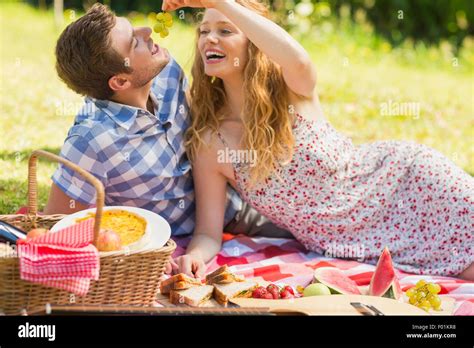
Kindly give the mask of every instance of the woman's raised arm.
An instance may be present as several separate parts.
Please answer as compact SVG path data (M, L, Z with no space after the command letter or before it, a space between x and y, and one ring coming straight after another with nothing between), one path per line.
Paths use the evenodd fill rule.
M316 70L307 51L288 33L282 28L272 21L260 15L255 12L240 5L234 0L164 0L163 6L163 10L175 10L182 7L199 7L214 8L224 15L247 36L250 41L254 44L271 59L276 63L281 66L285 81L290 89L295 93L312 98L316 84Z

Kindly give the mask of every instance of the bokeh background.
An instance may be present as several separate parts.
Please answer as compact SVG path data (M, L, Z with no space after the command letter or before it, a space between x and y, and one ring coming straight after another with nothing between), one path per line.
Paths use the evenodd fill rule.
M352 137L355 143L387 139L414 140L437 149L469 173L474 174L474 0L335 0L327 1L305 0L269 0L274 19L302 43L311 55L319 74L318 91L326 116L336 128ZM33 0L23 1L1 0L0 9L0 214L12 213L26 203L27 158L32 150L43 149L58 153L83 99L71 91L57 78L54 68L54 49L57 38L66 25L79 17L96 1L84 0ZM186 9L174 13L174 25L166 39L162 39L155 33L153 39L167 48L188 74L191 68L197 11ZM154 13L161 11L161 0L103 0L120 15L125 16L136 26L152 26ZM38 170L40 201L40 209L46 201L55 164L41 162ZM415 112L402 108L414 106L419 111Z

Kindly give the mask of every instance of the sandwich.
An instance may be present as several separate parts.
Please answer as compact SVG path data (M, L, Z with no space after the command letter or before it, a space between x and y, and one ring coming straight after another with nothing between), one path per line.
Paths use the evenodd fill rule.
M222 284L214 283L214 297L219 304L226 306L231 298L240 297L251 297L253 290L257 288L258 283L254 281L247 281L246 280L242 281L234 282L226 284Z
M214 286L210 285L195 285L183 290L170 290L170 302L176 305L182 304L186 304L190 306L197 307L203 304L211 298L214 290Z
M197 279L188 276L182 273L173 276L165 280L160 283L160 292L163 294L169 294L173 290L182 290L190 288L197 285L202 285L201 281Z
M245 279L230 272L227 265L225 265L220 267L206 276L206 284L212 285L213 284L227 284L235 282L241 282L245 281Z
M259 284L254 281L248 281L243 277L233 274L226 264L206 276L206 284L203 284L198 280L181 273L173 276L168 279L161 282L160 289L162 294L169 294L170 302L175 305L184 304L195 307L202 305L214 296L215 300L222 305L227 306L229 300L234 297L251 297L253 291Z

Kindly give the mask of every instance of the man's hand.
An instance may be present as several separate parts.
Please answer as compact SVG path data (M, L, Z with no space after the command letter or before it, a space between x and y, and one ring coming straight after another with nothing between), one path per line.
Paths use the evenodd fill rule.
M235 2L235 0L163 0L162 11L173 11L180 8L184 7L201 8L214 8L217 3L221 2Z

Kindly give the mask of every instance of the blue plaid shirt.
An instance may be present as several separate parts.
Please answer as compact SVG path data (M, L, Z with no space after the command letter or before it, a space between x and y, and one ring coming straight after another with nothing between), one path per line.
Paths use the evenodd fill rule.
M187 81L183 71L176 61L171 57L170 61L153 81L150 94L154 107L155 115L143 109L108 101L86 97L84 106L76 117L75 122L69 131L60 155L96 176L105 186L105 205L135 206L153 211L161 215L170 223L173 235L192 234L195 224L195 210L194 193L191 166L186 156L183 136L189 124L189 110L185 97ZM80 176L63 165L59 165L52 177L53 182L70 197L84 204L91 205L95 203L96 196L94 188ZM242 204L240 196L228 185L228 201L224 224L230 222L241 208Z

